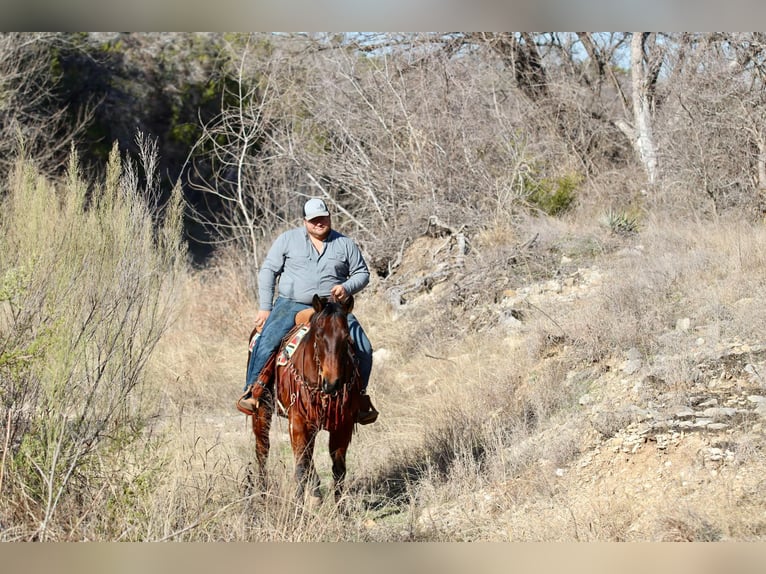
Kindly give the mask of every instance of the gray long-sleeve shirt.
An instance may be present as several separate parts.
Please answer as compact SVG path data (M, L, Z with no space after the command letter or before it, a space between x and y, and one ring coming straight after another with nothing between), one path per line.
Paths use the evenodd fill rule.
M305 226L286 231L278 236L271 247L259 271L259 305L261 310L272 310L276 280L279 277L278 291L280 296L309 305L315 293L321 296L328 296L332 287L341 283L349 295L357 293L369 283L370 273L359 248L354 241L333 229L324 243L325 247L321 255L314 249Z

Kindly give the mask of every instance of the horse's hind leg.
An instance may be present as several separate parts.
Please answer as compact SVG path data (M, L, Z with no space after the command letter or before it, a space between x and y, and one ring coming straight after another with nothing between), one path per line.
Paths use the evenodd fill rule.
M346 474L346 456L351 437L351 430L343 429L339 431L334 431L330 433L329 442L329 449L332 462L332 470L334 481L334 493L336 502L340 501L344 486Z
M261 493L265 493L267 486L266 466L270 447L270 428L273 411L273 405L266 396L260 402L259 406L252 418L252 426L256 441L256 458L258 466L257 474L258 476L258 488Z

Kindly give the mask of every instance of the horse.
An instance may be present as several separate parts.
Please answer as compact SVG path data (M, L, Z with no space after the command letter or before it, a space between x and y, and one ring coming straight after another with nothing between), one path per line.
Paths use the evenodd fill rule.
M313 462L315 439L320 430L329 431L329 453L331 458L335 500L340 500L346 475L346 455L351 440L361 395L361 384L346 316L353 310L353 298L349 297L343 302L314 295L312 305L314 312L308 323L309 330L286 358L285 350L301 325L296 326L283 340L278 351L273 381L266 388L252 417L252 428L256 441L256 455L261 486L266 488L266 464L270 448L269 433L275 407L278 415L287 419L295 467L296 495L301 500L307 493L315 501L321 500L320 481Z

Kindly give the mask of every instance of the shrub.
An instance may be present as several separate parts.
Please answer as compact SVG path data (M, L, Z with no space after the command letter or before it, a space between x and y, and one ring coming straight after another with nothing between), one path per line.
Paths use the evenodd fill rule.
M153 349L172 318L176 279L186 260L181 244L181 198L177 188L162 217L143 200L154 190L141 190L136 165L122 163L116 145L111 152L105 181L89 187L81 178L76 155L72 153L67 180L56 187L28 163L20 162L13 173L0 219L0 402L5 440L0 477L0 513L23 529L20 537L43 540L60 538L68 528L66 515L85 500L90 511L98 515L94 495L103 487L104 465L121 459L104 455L126 449L141 435L145 413L141 390L145 390L144 369ZM145 140L138 138L151 157L157 153ZM80 508L79 525L89 512Z
M530 190L527 199L528 202L545 213L551 216L558 216L568 211L572 206L576 197L576 190L581 181L580 175L574 174L570 174L564 176L552 179L546 178L536 182L528 182L528 186Z
M623 235L632 234L638 232L639 228L637 216L623 211L616 211L611 209L605 214L603 219L605 226L609 228L611 232Z

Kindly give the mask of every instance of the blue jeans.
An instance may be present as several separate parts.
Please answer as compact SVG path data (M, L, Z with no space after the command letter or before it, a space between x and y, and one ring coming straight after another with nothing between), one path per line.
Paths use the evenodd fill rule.
M269 316L266 321L253 349L248 366L244 391L253 385L269 358L279 347L282 340L295 324L295 314L311 306L309 305L278 297ZM354 345L361 378L362 389L366 390L371 372L373 356L371 344L360 324L353 314L348 314L347 318L351 339Z

